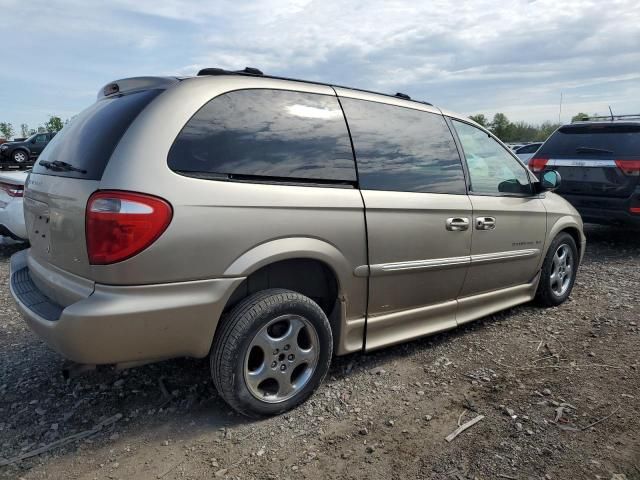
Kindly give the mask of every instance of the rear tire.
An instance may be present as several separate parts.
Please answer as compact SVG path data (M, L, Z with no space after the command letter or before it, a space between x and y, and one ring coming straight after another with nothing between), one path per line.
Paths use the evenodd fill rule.
M578 250L575 241L571 235L567 233L560 233L552 242L549 248L541 270L541 276L536 295L537 302L542 306L547 307L554 307L564 303L569 296L571 292L575 282L578 267L579 257Z
M256 418L279 414L294 408L305 401L318 387L328 371L332 354L333 339L329 322L323 310L312 300L301 294L285 289L269 289L254 294L242 300L222 319L217 331L210 354L210 364L213 381L221 397L235 410L245 415Z

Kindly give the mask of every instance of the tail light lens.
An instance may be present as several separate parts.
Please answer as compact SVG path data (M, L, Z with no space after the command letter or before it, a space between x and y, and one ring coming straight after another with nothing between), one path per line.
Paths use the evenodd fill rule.
M23 197L24 191L24 186L22 185L18 185L6 183L0 183L0 188L6 192L10 197Z
M640 176L640 160L614 160L617 166L625 175L632 176Z
M543 171L545 168L549 160L549 158L539 157L534 157L529 160L529 167L534 173L538 173Z
M165 231L171 220L173 212L170 204L164 200L157 197L135 193L119 191L100 191L93 194L89 199L86 210L86 237L88 254L90 263L94 265L102 265L115 263L129 258L139 253L151 245Z

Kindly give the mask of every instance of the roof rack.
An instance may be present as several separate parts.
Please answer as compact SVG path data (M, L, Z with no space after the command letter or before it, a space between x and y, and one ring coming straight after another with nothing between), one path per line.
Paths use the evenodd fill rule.
M379 92L338 85L324 82L304 80L294 78L270 75L266 75L259 69L252 67L245 67L245 69L235 71L212 67L201 69L196 76L203 76L232 75L255 76L259 76L267 78L283 80L303 82L307 83L332 87L344 88L352 90L403 99L412 101L426 105L433 106L431 103L424 101L411 99L409 95L399 92L393 95Z
M613 115L591 116L586 116L573 120L572 123L581 122L596 121L600 121L633 120L640 120L640 114L629 114L625 115Z
M199 76L212 75L220 75L239 74L250 75L263 76L263 72L257 68L251 67L245 67L245 69L236 71L230 71L220 68L205 68L200 70L197 75Z

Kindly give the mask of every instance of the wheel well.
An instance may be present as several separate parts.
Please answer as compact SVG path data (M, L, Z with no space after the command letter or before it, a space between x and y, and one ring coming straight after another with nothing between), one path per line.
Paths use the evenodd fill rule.
M570 234L573 238L575 242L578 252L579 256L582 252L581 251L582 244L581 246L581 238L580 233L577 228L572 227L568 227L568 228L563 229L560 233L564 232Z
M256 292L270 288L284 288L297 292L314 300L330 319L336 307L339 289L338 281L334 271L325 263L314 259L298 258L283 260L269 264L250 274L235 290L225 306L225 312L229 311L237 303L244 298Z

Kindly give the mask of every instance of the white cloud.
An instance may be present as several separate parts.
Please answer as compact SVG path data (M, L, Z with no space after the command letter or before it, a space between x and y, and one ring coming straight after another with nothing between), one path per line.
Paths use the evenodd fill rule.
M24 2L0 0L4 20L12 23L28 17L32 25L28 39L13 48L24 56L44 43L60 45L50 59L51 76L32 80L37 84L71 84L82 90L97 88L112 78L142 74L192 74L206 65L235 69L253 65L268 73L294 76L393 92L399 90L461 112L504 111L519 119L542 120L557 117L555 102L563 91L567 99L566 112L579 107L600 109L615 100L623 107L640 111L640 87L636 87L640 60L640 3L635 0L614 0L605 4L595 0L538 1L518 0L477 0L470 2L439 0L424 2L392 0L355 0L347 3L335 0L243 1L113 0L105 4L77 0ZM18 82L7 73L0 73L0 78ZM589 102L577 101L591 94ZM625 104L620 94L630 95Z

